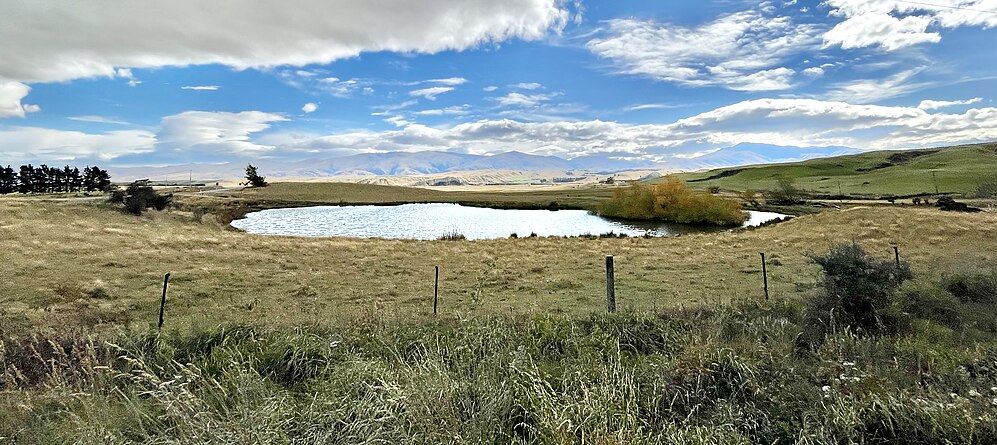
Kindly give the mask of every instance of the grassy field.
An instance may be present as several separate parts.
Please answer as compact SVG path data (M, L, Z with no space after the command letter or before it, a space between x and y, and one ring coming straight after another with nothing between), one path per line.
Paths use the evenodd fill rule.
M855 155L818 159L795 163L731 168L680 174L680 178L697 188L716 186L726 190L752 190L759 191L775 189L779 178L789 178L795 181L796 186L811 194L824 195L844 195L860 197L931 195L939 193L973 194L980 183L997 180L997 143L984 144L902 152L880 151Z
M255 208L310 205L369 204L392 204L438 202L501 208L558 208L593 209L599 201L612 196L614 188L605 186L553 187L530 191L505 192L495 191L446 191L423 188L344 183L298 182L275 182L264 188L248 188L207 194L183 193L178 196L184 203L210 207L226 203L239 203Z
M427 443L643 443L738 444L761 443L993 443L997 437L997 312L997 214L944 212L930 207L882 206L835 209L752 230L658 238L526 238L479 241L425 241L257 236L235 231L206 214L202 220L183 210L134 216L95 201L0 197L0 444L101 443ZM804 306L819 290L820 271L806 257L852 240L887 262L896 243L918 278L901 288L896 305L904 320L890 335L864 336L846 327L832 329L820 343L800 344L801 333L814 330ZM249 193L289 202L336 198L324 184L312 190L276 184L268 189L233 192L232 197L194 196L199 199L243 202ZM615 255L618 314L605 314L604 255ZM163 273L172 272L165 330L155 330ZM440 318L432 318L433 268L441 266ZM763 300L759 252L767 252L771 301ZM392 195L386 193L353 198L382 203Z
M807 293L817 274L804 256L841 241L860 240L882 255L891 255L890 243L898 243L904 256L927 273L937 274L967 263L986 264L997 258L997 225L993 214L950 214L927 208L856 208L813 215L758 230L666 238L590 239L523 238L468 242L254 236L212 223L210 215L200 224L183 212L153 212L138 218L102 206L63 202L0 200L0 238L5 239L0 276L0 313L4 326L145 325L155 321L163 273L173 272L168 322L173 327L204 327L226 322L249 323L260 320L279 325L330 324L371 311L389 318L429 317L433 266L440 265L443 314L530 312L585 314L604 309L604 255L616 255L618 291L621 307L643 309L761 297L759 252L765 251L770 259L770 286L774 295L796 297Z

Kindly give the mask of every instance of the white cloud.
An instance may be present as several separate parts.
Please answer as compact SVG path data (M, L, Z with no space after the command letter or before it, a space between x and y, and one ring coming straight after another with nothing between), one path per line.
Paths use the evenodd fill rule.
M899 49L923 43L935 43L941 40L940 33L928 29L952 29L965 26L975 26L990 28L997 26L997 15L986 12L997 10L997 3L993 0L937 0L929 2L915 2L899 0L827 0L823 3L832 8L830 15L846 18L824 36L827 46L838 45L845 49L878 46L888 51Z
M435 100L436 96L450 92L455 89L451 87L441 87L432 87L410 91L408 95L415 97L423 97L429 100Z
M833 85L823 98L831 100L855 103L871 103L890 98L903 96L931 85L927 82L913 82L914 77L924 71L923 67L906 70L884 78L874 79L864 79L840 83Z
M443 85L452 86L456 86L464 84L468 82L468 80L462 77L450 77L452 78L431 79L424 82L429 83L433 83Z
M112 71L115 77L123 78L128 80L127 84L131 87L135 87L143 82L139 80L132 73L131 69L125 68L119 68Z
M47 162L72 161L78 159L107 161L125 155L152 152L155 141L155 135L149 131L139 130L126 130L95 134L34 127L14 127L0 130L0 153L7 162Z
M824 76L825 72L823 68L819 67L810 67L803 70L802 73L807 76L813 78L819 78Z
M78 121L82 122L99 123L105 124L124 125L131 125L131 123L119 120L104 117L100 116L90 115L85 115L83 116L75 116L67 117L68 120Z
M304 104L301 110L305 113L311 113L317 110L318 109L318 105L312 102L311 102Z
M497 90L499 88L496 86L487 86L481 89L484 91L487 92L492 92Z
M665 109L678 108L682 106L674 104L656 103L649 103L647 104L636 104L625 108L626 111L634 111L652 109Z
M352 79L342 80L336 77L325 77L313 82L311 79L305 79L312 87L319 91L324 92L336 97L345 98L352 96L356 91L361 90L368 94L366 91L369 87L369 82L364 80L354 78ZM305 85L297 84L293 81L289 81L288 84L301 88L305 88ZM281 76L285 76L286 72Z
M384 119L399 128L386 131L354 130L323 136L286 132L265 132L272 123L287 120L283 116L255 111L232 113L191 111L163 118L159 133L135 130L96 134L25 127L0 130L0 153L12 162L81 159L111 159L138 153L165 158L188 159L191 152L203 157L263 156L296 153L319 155L393 151L447 150L477 153L495 153L513 150L570 157L609 153L650 160L665 160L743 143L761 143L803 147L840 146L873 149L913 148L997 140L997 108L973 108L960 113L930 112L920 108L866 105L811 99L760 99L736 103L669 123L655 124L628 124L597 120L579 121L526 122L509 119L488 119L445 127L429 127L394 114Z
M603 37L593 39L587 43L588 49L598 56L612 60L623 73L648 76L655 79L687 86L719 86L734 90L757 91L789 89L794 71L782 65L795 55L820 48L822 29L820 25L794 23L790 17L769 17L757 11L744 11L722 16L713 21L697 27L687 27L648 20L618 19L609 21Z
M603 121L524 122L510 119L483 120L446 127L430 127L406 121L396 131L356 131L295 141L277 150L320 152L327 150L337 153L387 151L453 150L477 153L493 153L514 150L571 157L600 153L622 153L646 159L665 159L682 155L686 156L740 143L761 143L803 147L824 146L845 146L877 149L922 147L994 140L997 136L997 108L972 109L960 114L929 113L917 108L850 104L842 102L810 99L762 99L742 102L696 115L670 123L637 125Z
M467 114L470 107L467 103L459 106L452 106L439 109L429 109L411 112L413 115L422 116L430 116L453 115L462 115Z
M941 37L939 33L926 31L932 20L928 17L912 16L897 18L887 14L867 13L849 18L838 24L824 35L825 46L839 46L843 49L861 48L878 45L887 50L894 50L923 43L936 43L940 41Z
M206 91L217 91L220 87L216 85L204 85L202 86L182 86L181 89L183 90Z
M157 135L155 147L157 152L197 152L205 154L260 155L275 147L253 143L249 135L269 129L272 123L288 120L282 115L257 111L248 111L236 113L222 112L189 111L163 118Z
M919 109L929 111L944 108L955 106L976 104L982 101L984 99L978 97L966 100L952 101L922 100L918 106Z
M532 82L530 83L519 83L510 85L511 88L527 90L535 90L539 89L543 87L543 85L539 83Z
M29 94L31 88L23 83L7 80L0 78L0 118L11 117L23 117L28 113L36 112L40 111L40 106L29 104L22 104L21 100Z
M512 107L534 107L557 96L559 94L531 94L529 95L516 92L511 92L504 96L496 98L496 99L501 106Z
M303 0L290 5L284 3L241 0L213 4L210 13L191 14L204 8L201 0L178 0L154 3L144 2L91 3L50 0L0 0L5 26L0 27L0 76L23 82L48 82L114 75L116 67L145 68L219 63L239 69L288 65L322 64L368 52L434 53L447 50L463 50L483 44L516 38L534 41L563 28L571 14L558 0L469 0L456 3L431 0L396 0L383 2Z

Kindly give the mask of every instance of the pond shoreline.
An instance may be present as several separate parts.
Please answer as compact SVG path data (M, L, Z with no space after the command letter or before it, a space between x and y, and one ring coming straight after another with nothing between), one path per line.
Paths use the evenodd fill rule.
M504 209L480 206L468 206L457 203L407 203L392 206L380 204L303 206L267 209L249 213L231 223L232 228L254 234L285 236L408 239L431 240L440 238L447 234L458 234L469 239L493 239L527 237L669 237L685 234L723 232L756 226L776 220L781 221L792 216L770 212L747 211L749 218L743 225L736 227L682 224L659 221L639 221L605 217L585 209Z

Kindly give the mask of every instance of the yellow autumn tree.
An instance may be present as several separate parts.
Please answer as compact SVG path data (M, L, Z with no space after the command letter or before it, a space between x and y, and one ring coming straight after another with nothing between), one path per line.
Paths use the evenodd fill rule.
M705 192L695 191L673 176L668 176L662 183L650 185L636 183L627 188L615 191L613 198L603 203L599 210L600 215L627 219L646 220L656 220L688 224L705 224L727 226L739 226L748 218L740 203Z

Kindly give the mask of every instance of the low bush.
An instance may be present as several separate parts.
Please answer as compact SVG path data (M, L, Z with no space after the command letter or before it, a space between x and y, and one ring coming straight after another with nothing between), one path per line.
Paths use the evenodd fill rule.
M111 194L111 202L116 202L120 201L126 211L136 215L141 215L147 208L153 208L160 211L165 209L172 204L172 194L160 194L153 189L146 181L136 181L129 185L127 189L119 195L117 191Z
M913 277L909 264L902 262L899 269L894 261L875 259L868 255L862 247L855 243L846 243L834 246L825 255L811 255L811 260L821 268L822 274L818 292L808 300L805 338L808 343L819 343L827 333L840 328L846 328L861 334L874 335L897 332L903 323L894 299L894 293L903 282Z
M730 200L705 192L697 192L688 187L675 177L669 176L661 184L651 185L635 184L625 189L616 190L613 198L604 202L601 206L599 212L602 216L639 220L658 220L689 224L705 224L727 226L737 226L743 224L748 217L738 202Z

